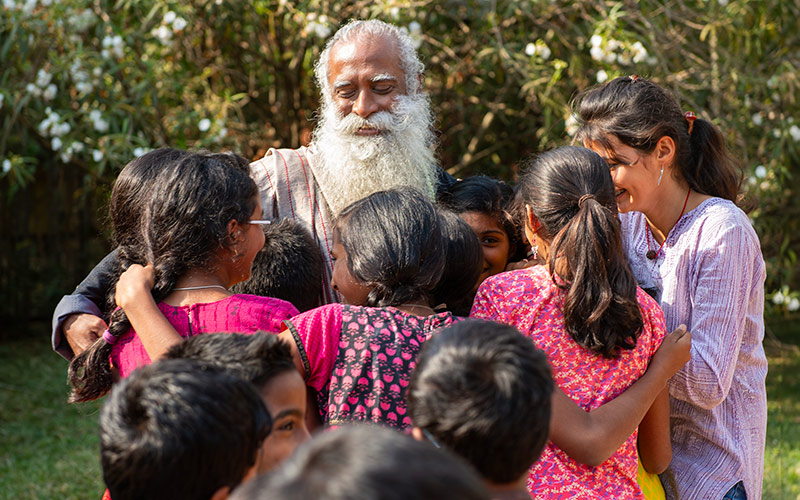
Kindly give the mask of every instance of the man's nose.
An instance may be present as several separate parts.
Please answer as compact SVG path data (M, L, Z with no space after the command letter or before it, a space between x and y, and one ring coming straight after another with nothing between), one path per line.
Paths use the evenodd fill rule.
M377 101L376 100L369 91L360 91L352 107L352 112L364 119L368 118L371 114L375 113L378 109Z

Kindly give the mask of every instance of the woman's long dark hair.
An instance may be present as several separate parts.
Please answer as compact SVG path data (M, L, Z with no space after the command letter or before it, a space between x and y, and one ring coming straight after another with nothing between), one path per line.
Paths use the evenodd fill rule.
M156 302L162 301L173 289L179 277L190 269L215 266L214 257L217 250L228 245L227 225L230 221L247 222L255 209L257 188L249 175L248 161L237 155L224 153L216 154L198 152L176 157L175 161L163 164L152 184L147 187L152 194L144 200L138 227L129 229L132 233L116 236L123 243L119 248L120 274L133 264L154 264L155 281L152 293ZM88 349L74 358L70 364L68 377L73 389L68 401L77 402L93 400L107 393L113 383L109 358L113 346L101 337ZM130 322L122 309L117 309L110 317L109 333L118 338L129 330ZM111 221L120 221L121 214L113 212L120 207L112 204Z
M608 135L614 135L624 144L647 153L652 152L660 138L668 136L674 141L676 149L674 165L693 191L737 202L743 175L740 167L727 150L723 136L719 129L710 122L701 118L695 119L690 135L689 124L676 100L667 90L648 80L637 77L618 77L610 82L590 89L580 95L572 105L581 125L574 139L579 143L596 142L610 149Z
M346 207L337 218L337 231L347 256L347 265L352 275L365 284L374 287L368 295L366 305L373 307L397 306L421 298L429 301L433 289L441 277L444 266L444 251L439 216L433 204L414 188L400 188L375 193Z
M628 265L623 251L613 183L606 163L599 155L585 148L563 147L545 153L529 163L519 181L517 195L521 206L528 205L541 226L538 235L550 244L547 263L555 284L564 291L563 317L566 330L579 345L610 358L617 357L620 349L633 349L643 325L643 319L638 305L636 281Z

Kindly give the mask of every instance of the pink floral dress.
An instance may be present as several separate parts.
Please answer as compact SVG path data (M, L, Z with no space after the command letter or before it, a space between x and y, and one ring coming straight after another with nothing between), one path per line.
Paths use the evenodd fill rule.
M411 421L407 414L406 397L410 376L423 343L438 329L451 324L459 319L448 312L424 317L415 316L392 307L377 308L337 304L331 304L305 312L284 322L295 340L305 371L307 385L317 391L317 399L323 423L331 425L362 421L378 423L397 429L410 429Z
M619 359L605 358L578 345L564 328L562 291L557 288L545 265L493 275L484 282L477 293L471 314L472 317L494 320L514 326L524 334L532 338L536 345L546 353L556 383L570 398L587 411L598 407L620 394L641 376L665 335L664 315L657 303L641 289L637 289L637 298L644 323L634 350L622 350ZM634 499L644 498L637 482L637 432L633 433L609 460L596 467L587 466L576 461L551 442L547 444L539 460L531 467L527 488L534 498L561 499Z

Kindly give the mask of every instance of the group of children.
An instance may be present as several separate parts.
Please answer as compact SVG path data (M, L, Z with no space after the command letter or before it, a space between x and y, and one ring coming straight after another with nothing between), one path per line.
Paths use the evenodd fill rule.
M123 169L112 193L111 210L120 274L112 301L117 305L104 336L70 363L71 401L86 401L105 395L120 376L101 414L102 471L111 498L224 498L235 489L231 498L643 498L642 485L667 468L672 458L668 381L689 359L691 336L682 328L668 334L660 304L641 289L628 265L617 210L620 195L605 159L585 147L562 147L528 161L514 191L504 183L481 176L460 180L434 203L412 188L383 190L351 204L338 215L334 232L332 285L342 302L314 307L321 292L321 260L318 246L302 226L292 221L264 221L256 187L248 175L247 161L235 155L160 149L136 159ZM323 426L329 429L308 441L311 433Z

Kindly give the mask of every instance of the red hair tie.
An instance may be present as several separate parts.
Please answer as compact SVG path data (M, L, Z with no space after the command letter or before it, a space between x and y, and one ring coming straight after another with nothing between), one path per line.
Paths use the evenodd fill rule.
M629 77L632 83L634 83L638 82L639 78L639 75L633 74L634 75L630 75Z
M692 111L688 111L684 113L684 117L685 119L688 123L688 134L691 135L693 130L694 122L697 118L697 117Z

